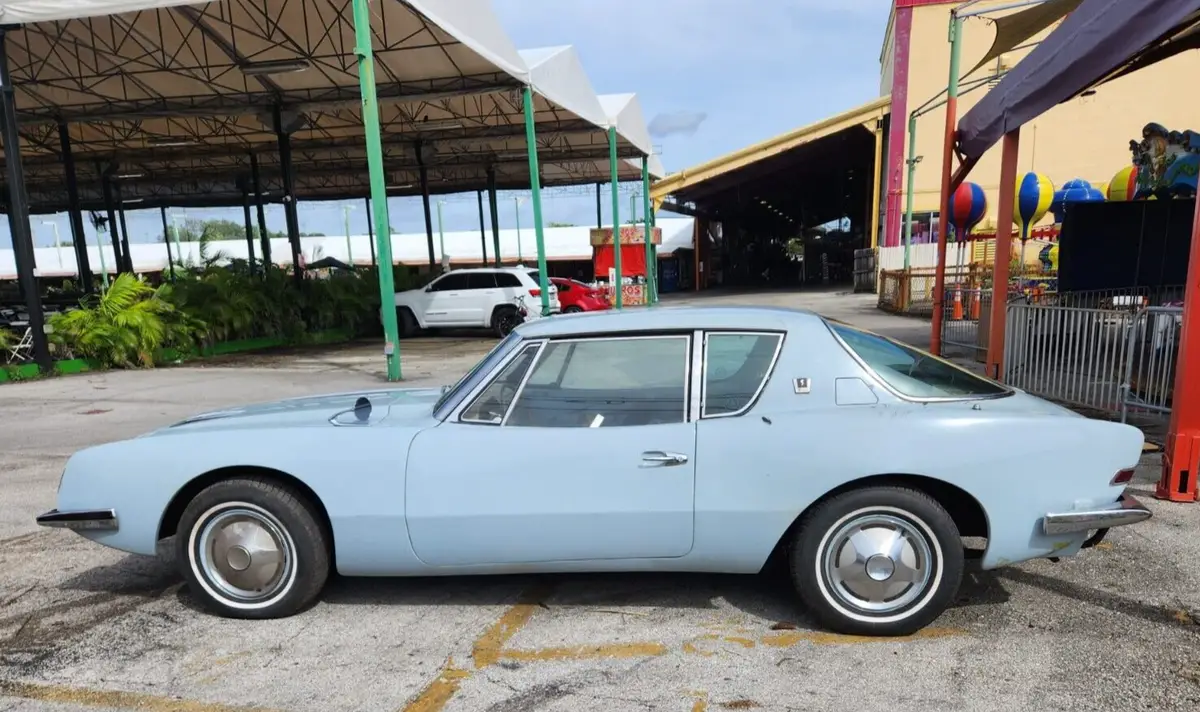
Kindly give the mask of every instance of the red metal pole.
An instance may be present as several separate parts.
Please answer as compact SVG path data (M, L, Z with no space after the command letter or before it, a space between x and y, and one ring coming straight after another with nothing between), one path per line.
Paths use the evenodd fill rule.
M948 207L953 188L952 179L957 117L957 101L959 93L959 79L963 20L952 9L948 40L950 45L949 78L946 95L946 115L940 197L938 205L939 219L938 247L933 300L933 314L931 326L931 353L941 356L941 343L944 308L945 273L948 229Z
M1198 500L1197 470L1200 465L1200 200L1194 216L1188 269L1170 420L1162 461L1162 474L1156 490L1156 498L1179 502L1193 502Z
M1019 142L1019 129L1015 129L1004 136L1002 146L1001 169L997 215L997 227L995 241L990 330L988 342L986 370L988 376L1000 381L1002 372L1007 308L1007 298L1011 250L1013 211L1016 188L1016 178Z
M944 293L947 247L948 217L948 206L951 193L951 183L956 129L957 97L949 97L946 106L946 122L940 196L938 205L939 213L937 258L933 299L933 311L931 327L930 352L936 355L941 355L941 340L944 315Z

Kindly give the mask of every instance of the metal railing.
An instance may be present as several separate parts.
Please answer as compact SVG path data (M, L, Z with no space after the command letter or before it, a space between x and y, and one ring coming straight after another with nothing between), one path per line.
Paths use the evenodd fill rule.
M1126 422L1131 415L1160 416L1170 414L1183 311L1181 306L1147 307L1136 314L1128 334L1126 367L1123 374L1120 410L1121 421Z
M877 265L877 248L863 248L854 250L853 289L855 293L876 291Z
M958 288L953 286L948 289L948 295L945 301L942 328L942 344L944 355L968 355L973 357L986 354L989 336L988 331L991 319L992 290L988 288Z
M907 270L881 270L879 274L880 282L878 308L892 313L916 316L929 316L933 313L936 270L929 268L915 268ZM945 283L948 296L954 285L972 286L971 273L967 268L947 268L945 275Z
M1121 411L1123 400L1123 378L1129 357L1130 333L1136 314L1128 310L1097 309L1011 302L1008 306L1004 358L1003 382L1042 397L1062 403L1115 415Z
M1116 301L1104 300L1110 308L1093 308L1022 302L1009 303L1004 356L1003 382L1052 401L1101 412L1125 422L1131 418L1159 419L1170 413L1183 307L1173 306L1142 307L1140 302L1117 297ZM1086 296L1074 303L1101 303Z

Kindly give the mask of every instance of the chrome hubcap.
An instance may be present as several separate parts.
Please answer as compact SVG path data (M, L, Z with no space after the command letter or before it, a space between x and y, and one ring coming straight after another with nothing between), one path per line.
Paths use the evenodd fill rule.
M239 503L222 506L201 520L203 524L196 541L196 552L202 574L220 595L237 602L254 603L272 598L289 585L293 577L294 545L281 522L267 511L254 505Z
M933 558L927 537L917 526L903 518L884 513L875 513L852 518L827 538L822 557L822 571L832 593L843 604L864 613L885 614L899 610L913 603L926 591L933 566Z

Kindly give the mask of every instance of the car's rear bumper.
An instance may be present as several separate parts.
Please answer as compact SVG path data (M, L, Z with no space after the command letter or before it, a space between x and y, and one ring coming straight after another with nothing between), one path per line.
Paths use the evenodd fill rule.
M1105 529L1138 523L1152 517L1151 511L1130 495L1123 494L1115 503L1104 507L1078 511L1046 514L1043 520L1042 528L1045 535L1055 535L1084 532L1095 529Z
M118 519L114 510L83 510L61 511L54 509L37 517L36 522L39 526L77 530L91 530L114 531L118 530Z

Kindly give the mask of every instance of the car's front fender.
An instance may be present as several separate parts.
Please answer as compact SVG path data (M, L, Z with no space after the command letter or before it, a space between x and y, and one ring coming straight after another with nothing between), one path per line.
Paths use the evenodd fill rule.
M59 487L57 510L114 509L120 526L115 530L80 531L80 535L107 546L136 554L155 555L163 517L174 497L197 478L219 470L279 471L296 478L315 493L329 516L337 553L338 569L344 573L385 573L405 566L412 559L404 521L404 470L409 443L421 427L380 425L368 427L337 427L329 425L267 429L228 429L160 434L83 449L69 459Z

